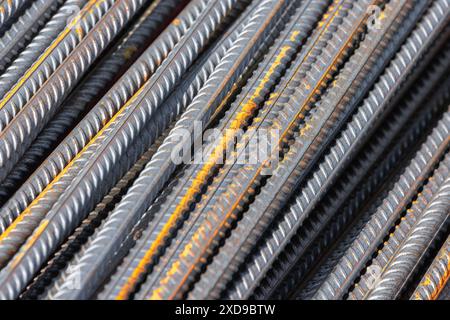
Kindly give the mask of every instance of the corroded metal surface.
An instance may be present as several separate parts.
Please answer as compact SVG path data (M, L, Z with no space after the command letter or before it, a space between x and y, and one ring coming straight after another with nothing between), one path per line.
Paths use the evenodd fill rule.
M446 0L153 0L47 0L13 1L0 1L0 299L443 299L448 277L450 111L450 45L450 3Z

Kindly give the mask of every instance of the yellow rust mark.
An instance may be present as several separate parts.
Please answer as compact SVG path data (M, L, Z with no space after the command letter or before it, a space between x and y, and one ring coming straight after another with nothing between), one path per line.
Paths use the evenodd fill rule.
M268 100L264 103L267 105L273 105L275 100L278 98L279 94L275 92L274 92L270 94Z
M77 25L75 29L75 31L77 35L80 40L84 37L84 32L80 25Z
M26 252L39 238L49 223L49 220L45 219L44 219L30 237L28 241L25 243L12 262L11 267L11 268L15 268L21 261L22 258Z
M75 31L80 40L84 37L84 32L81 26L82 25L77 24L76 29L75 27Z
M175 26L179 26L181 24L181 20L179 18L175 18L172 22L173 25Z
M106 0L91 0L78 14L69 24L58 36L31 67L30 67L20 79L14 86L5 96L0 102L0 109L2 109L7 103L18 91L21 87L28 79L38 68L53 51L59 44L70 32L74 27L76 28L83 15L95 4L99 2L103 2Z
M421 285L426 286L430 285L432 283L430 278L429 275L426 275L424 281L422 281Z
M298 40L296 39L300 33L300 32L296 30L297 31L293 31L290 38L290 41L295 42Z

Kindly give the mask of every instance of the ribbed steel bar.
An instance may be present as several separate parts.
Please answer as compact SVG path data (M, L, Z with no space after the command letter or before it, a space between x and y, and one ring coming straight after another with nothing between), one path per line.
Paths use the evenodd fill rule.
M178 0L163 1L159 0L153 2L126 34L94 68L61 106L61 110L42 131L5 180L0 187L0 204L9 198L40 163L57 147L57 151L46 159L46 164L58 162L60 171L84 145L72 146L72 139L80 134L79 130L69 133L80 117L96 104L101 97L127 69L125 68L135 61L155 38L162 32L162 28L172 21L183 2ZM58 172L56 168L48 169L48 165L44 165L33 176L46 177L40 172L47 171L48 178L39 178L39 183L33 182L37 179L29 179L26 185L22 185L21 190L27 190L27 197L31 200L43 189ZM95 134L95 129L81 125L86 140ZM98 107L91 114L95 113L100 121L107 121L108 115L101 112ZM55 155L60 154L64 148L65 158L57 161ZM63 142L56 146L60 138L69 135ZM33 193L30 190L29 184L33 184ZM14 196L21 197L22 191ZM88 122L89 116L83 122ZM10 200L8 206L15 200ZM26 207L25 202L21 207ZM69 145L65 146L69 140Z
M434 19L436 12L432 12L423 21L406 44L385 72L356 114L331 149L327 153L307 182L302 192L294 198L277 224L272 229L261 244L260 249L252 256L251 263L247 266L239 277L240 279L229 296L236 298L248 297L258 282L256 279L263 277L274 261L280 249L287 245L302 224L305 217L309 215L324 192L335 180L336 176L353 156L359 147L363 145L362 140L370 136L370 132L380 120L380 115L386 111L392 96L398 92L399 85L410 72L426 51L433 37L429 36L430 32L439 33L439 19ZM259 298L268 297L277 286L276 282L285 277L289 272L289 264L283 263L277 267L282 269L277 271L276 278L272 274L270 281L265 284L263 291L258 294ZM286 253L291 252L289 259L295 259L301 255L300 251L306 248L301 244L286 249ZM422 35L422 27L426 27L427 32ZM439 70L446 70L445 66L439 65ZM426 82L428 88L435 82ZM330 205L328 210L337 207ZM425 40L429 43L421 46ZM427 25L433 26L430 30Z
M411 150L416 150L416 142L423 140L422 133L427 132L430 125L430 120L440 114L435 108L443 103L439 103L417 117L421 119L418 124L413 127L405 128L405 135L398 140L399 145L393 143L389 154L382 160L381 165L374 170L363 183L355 190L350 199L344 206L339 201L332 203L325 202L319 210L326 212L329 205L337 205L333 210L341 213L333 217L316 241L312 243L310 248L290 272L291 276L287 277L282 289L278 291L276 297L285 297L290 296L300 299L310 299L332 269L337 260L342 256L358 232L370 218L373 211L370 207L371 203L376 203L378 198L371 199L371 194L381 193L383 199L386 192L390 190L396 179L392 179L391 175L395 177L403 172L404 167L398 163L404 158L410 159ZM344 240L341 235L346 228L356 223L355 231ZM332 259L326 258L326 263L320 266L322 257L331 247ZM321 267L317 270L312 271L313 277L308 276L306 281L302 278L317 265ZM306 241L301 238L294 240L300 243L300 248L303 241L310 242L308 233L305 233ZM296 290L295 286L300 283L302 285ZM431 99L435 105L436 100ZM444 100L448 101L448 95ZM310 224L304 227L309 228ZM299 283L299 279L304 280Z
M414 147L414 143L420 137L420 132L424 131L430 123L430 119L424 118L408 132L406 138L398 142L402 144L387 155L386 161L369 176L369 180L361 185L361 191L358 190L354 196L352 196L351 202L342 208L343 215L338 215L331 220L328 224L323 227L322 235L317 236L317 232L321 232L315 229L315 222L321 227L322 219L329 219L327 215L319 216L319 221L313 221L312 227L308 222L305 227L307 230L312 229L312 236L316 235L317 240L311 241L310 234L307 232L293 240L299 243L299 248L304 248L303 245L310 246L301 251L307 250L289 274L281 287L281 290L277 290L275 295L277 298L290 296L302 298L310 298L310 295L299 288L300 295L296 296L296 285L302 283L300 279L304 278L308 273L317 263L318 258L328 248L333 246L333 242L337 240L342 231L353 219L356 211L362 204L361 204L378 185L384 182L384 181L403 154L407 153L410 149ZM325 203L320 210L326 213L324 209ZM339 202L335 200L333 204ZM305 283L310 284L310 282Z
M426 273L423 277L420 283L411 297L411 299L416 300L433 300L437 299L450 278L450 236L449 236L433 261L431 265L428 269Z
M379 207L375 209L367 222L360 228L356 225L354 231L348 234L348 240L341 241L343 245L350 242L349 248L344 250L344 255L337 262L313 296L316 299L337 299L344 296L354 280L388 232L408 203L432 171L437 162L450 144L450 114L447 112L427 139L403 173L389 192L388 196ZM339 249L335 254L339 254ZM333 262L332 257L329 262Z
M29 270L25 274L29 280L39 266L64 238L81 220L131 166L167 125L154 126L154 121L169 121L168 117L158 119L163 113L152 116L155 111L173 90L183 74L209 42L214 34L234 11L237 0L211 1L199 19L199 23L187 33L191 35L182 39L176 51L170 53L168 58L155 73L101 130L55 180L59 183L51 183L29 209L31 213L28 217L35 215L46 217L28 240L30 245L25 244L22 248L25 252L19 252L2 271L4 277L13 281L6 281L0 291L6 294L16 293L19 288L25 284L26 279L20 278L25 281L17 282L19 274L23 275L23 267ZM29 259L36 260L37 264L17 264L18 260ZM88 295L93 294L85 289L81 294ZM141 141L137 147L132 148L136 141ZM95 286L92 280L90 287ZM49 209L48 202L52 204Z
M49 75L46 81L32 97L26 97L23 93L30 93L29 83L33 83L33 77L27 77L29 71L35 75L34 70L40 69L38 63L34 64L24 77L27 81L20 83L11 90L0 103L0 112L6 118L5 122L6 126L0 134L0 182L4 179L38 134L59 109L63 101L91 66L107 47L123 30L149 0L122 0L107 2L101 2L97 1L92 11L88 11L85 18L88 18L102 6L106 11L95 25L90 27L83 23L84 19L79 20L75 18L65 30L68 30L67 35L71 34L81 39L56 70ZM54 58L56 51L46 58L45 52L40 58L41 62ZM90 8L90 2L86 8Z
M142 216L148 205L157 194L158 190L154 190L155 186L161 188L164 181L157 181L161 179L168 180L169 174L165 168L169 165L173 167L170 156L173 146L176 146L178 138L174 141L181 129L191 130L194 124L193 120L201 121L206 124L214 111L219 105L222 99L250 62L254 53L258 50L272 26L268 21L282 9L288 2L280 2L275 8L270 8L270 1L264 1L256 6L254 12L248 20L247 26L243 28L233 45L220 62L217 68L208 80L177 123L174 129L149 163L123 200L112 214L111 219L99 234L98 239L93 241L91 248L87 250L84 258L80 264L85 271L87 267L94 271L93 266L105 264L100 259L100 252L92 255L92 251L107 245L97 246L100 241L104 242L112 236L117 237L118 241L112 245L117 246L126 234L123 229L123 219L126 219L129 229L133 226L132 222ZM264 10L271 10L268 18L263 15ZM118 228L114 225L120 226L123 231L112 233ZM257 19L264 19L268 22L256 23ZM149 174L157 167L157 175ZM103 251L101 255L110 255L107 251ZM225 73L231 71L230 75L225 77ZM155 161L161 165L155 167ZM57 297L65 297L61 293ZM156 182L148 183L149 179ZM111 235L105 236L105 231ZM147 196L149 191L152 196ZM90 263L85 262L92 259Z
M40 0L32 2L31 7L27 9L11 27L0 39L0 76L3 72L17 56L21 51L33 38L60 7L64 4L64 0Z
M271 108L267 108L264 104L264 100L259 100L259 93L263 97L269 94L268 88L265 89L265 92L261 90L259 85L257 85L253 94L248 98L248 101L244 100L234 108L231 110L237 110L230 113L228 121L225 121L221 126L226 129L228 125L231 128L241 128L246 129L247 124L252 122L252 117L258 112L258 108L262 108L266 111ZM194 175L189 180L188 189L182 190L187 194L178 196L183 202L183 198L192 198L186 201L193 201L197 194L201 194L200 192L208 179L202 175L202 179L194 179L195 175L200 176L203 170L208 176L215 171L211 169L205 170L205 166L200 166L194 171ZM153 290L154 283L156 280L152 274L153 281L147 281L145 290L141 290L138 298L144 298L150 294ZM205 217L197 212L201 211L203 199L197 206L193 212L189 213L189 217ZM190 236L181 243L175 254L176 256L180 253L179 251L188 243L191 238L193 230L189 230ZM178 210L187 206L181 201L182 207L176 202L170 210ZM208 186L214 190L217 188L221 189L220 183L217 183L218 179ZM320 50L315 50L311 56L311 62L314 61L314 56L318 51L320 54ZM171 259L165 262L167 266L165 270L172 264ZM197 224L203 220L198 218L193 227L194 231ZM217 165L214 160L210 159L207 164ZM320 43L317 37L314 37L312 43ZM196 183L191 186L190 182L193 178ZM273 86L277 82L268 82ZM275 58L275 65L277 65L276 61L279 54ZM263 80L261 84L265 84L265 80ZM269 66L269 76L271 69ZM272 104L267 103L267 106ZM263 74L260 75L264 78ZM254 89L250 87L252 91Z
M269 53L265 57L264 61L260 63L250 79L224 116L216 128L223 131L232 121L235 127L245 127L246 119L252 116L276 84L280 80L288 65L300 48L301 39L306 37L308 32L312 29L314 24L325 9L326 4L313 1L304 3L297 11L289 25L284 29ZM136 270L134 260L145 256L149 246L158 235L157 231L163 227L174 213L178 204L182 199L195 175L202 165L190 164L177 179L179 181L162 205L160 205L150 226L143 232L143 236L130 253L103 293L101 297L110 298L116 297L125 286L131 281L138 282L145 277L145 273L153 269L153 265L159 259L153 259L146 264L145 260L140 262L143 267ZM170 265L171 257L179 255L179 249L183 247L184 239L188 238L194 225L204 217L196 215L192 212L183 224L182 229L177 232L177 242L173 243L168 242L161 262L156 265L158 270L153 270L149 280L143 285L146 287L151 286L157 276ZM236 112L246 116L238 118L243 122L234 119ZM131 277L138 270L139 275ZM216 184L207 188L217 188ZM240 106L244 110L238 110ZM186 219L185 215L182 219Z

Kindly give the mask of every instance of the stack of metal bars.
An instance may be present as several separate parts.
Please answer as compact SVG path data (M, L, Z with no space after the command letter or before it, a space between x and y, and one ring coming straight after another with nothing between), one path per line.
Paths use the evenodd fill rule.
M450 177L450 0L76 0L16 0L0 2L0 299L445 299L449 293Z

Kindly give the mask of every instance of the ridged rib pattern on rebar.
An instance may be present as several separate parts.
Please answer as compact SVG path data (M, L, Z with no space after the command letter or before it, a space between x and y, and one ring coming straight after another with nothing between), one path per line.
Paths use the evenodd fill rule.
M422 280L411 297L411 299L418 300L429 300L436 299L439 294L446 284L450 275L450 236L449 236L424 276Z

